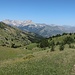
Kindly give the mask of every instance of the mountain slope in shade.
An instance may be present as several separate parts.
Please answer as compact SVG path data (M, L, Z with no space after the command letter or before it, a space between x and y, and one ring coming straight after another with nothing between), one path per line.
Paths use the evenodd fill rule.
M18 27L21 29L27 31L36 33L45 37L49 37L57 34L62 34L64 32L63 29L64 28L60 28L57 26L51 26L45 25L47 26L41 26L40 28L39 24L36 28L33 24L32 26L28 25L23 27Z
M65 32L75 32L74 28L75 30L75 27L66 26L68 27L64 26L60 26L52 24L50 25L45 24L35 23L30 20L25 21L11 20L3 20L4 23L14 26L16 26L22 30L30 32L36 33L44 37L49 37L57 34L61 34Z
M10 26L2 22L0 22L0 45L3 46L13 47L11 46L15 47L19 47L24 46L31 43L32 42L36 42L40 40L41 38L41 37L35 34L22 31L20 29L13 27Z

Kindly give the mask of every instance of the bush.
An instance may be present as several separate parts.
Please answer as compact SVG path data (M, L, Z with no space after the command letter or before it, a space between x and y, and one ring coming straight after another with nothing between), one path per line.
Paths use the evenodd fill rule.
M61 51L64 50L64 46L63 41L59 46L59 50Z
M20 45L16 45L12 43L11 46L11 48L17 48L22 46Z
M61 35L62 34L58 34L54 37L60 37Z
M51 51L52 51L56 50L54 49L54 45L51 46Z
M72 35L72 33L69 33L69 35Z
M64 33L61 35L67 35L69 33Z
M43 48L50 46L49 45L48 40L46 39L42 40L40 43L40 47Z
M6 37L5 38L8 42L8 38Z
M49 45L51 46L55 45L55 44L54 40L52 40Z
M75 48L74 45L69 44L69 48Z
M69 46L70 49L72 47L70 43Z
M51 51L54 51L55 43L53 39L50 43L51 49Z
M59 40L56 44L56 45L60 45L60 44Z
M74 42L74 39L72 37L68 36L63 40L64 42L64 44L70 44Z
M50 42L52 39L52 37L49 37Z

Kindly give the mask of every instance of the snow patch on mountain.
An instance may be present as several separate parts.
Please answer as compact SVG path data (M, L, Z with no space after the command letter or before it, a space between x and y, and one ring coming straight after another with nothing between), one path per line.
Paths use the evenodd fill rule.
M7 19L2 21L3 22L10 25L16 26L19 27L17 26L21 26L34 25L36 27L37 27L37 23L36 25L33 21L32 23L32 20L27 20L23 21L17 20L11 20Z

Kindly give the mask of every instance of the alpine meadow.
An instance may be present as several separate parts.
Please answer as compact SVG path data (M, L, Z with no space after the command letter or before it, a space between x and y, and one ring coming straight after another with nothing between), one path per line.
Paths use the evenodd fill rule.
M75 68L74 70L75 66L75 33L63 33L62 35L58 34L55 36L50 37L48 38L44 38L38 35L39 36L35 36L36 34L25 32L20 30L20 29L9 26L4 23L1 22L0 25L0 75L74 75L75 73Z
M75 0L0 0L0 75L75 75Z

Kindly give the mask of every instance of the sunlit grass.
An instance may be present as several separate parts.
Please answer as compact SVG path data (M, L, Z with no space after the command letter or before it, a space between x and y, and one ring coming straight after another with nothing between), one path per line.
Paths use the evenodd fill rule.
M21 48L21 50L17 49L13 49L7 48L9 50L6 50L7 51L3 53L6 53L7 52L9 56L5 57L6 56L0 54L0 56L4 57L3 56L6 58L4 59L3 60L1 59L0 60L2 60L1 62L0 65L0 75L72 75L72 74L74 75L72 70L75 63L75 50L73 49L71 49L66 46L65 50L63 51L56 50L58 49L58 47L54 48L57 49L53 52L50 52L50 49L38 51L35 52L35 51L32 53L33 52L25 53L26 52L24 49L24 52ZM6 49L2 48L0 50L1 51ZM23 54L23 56L19 57L20 54ZM11 59L7 59L7 57L9 58ZM13 54L14 56L14 57L12 56ZM31 51L30 49L29 51Z

